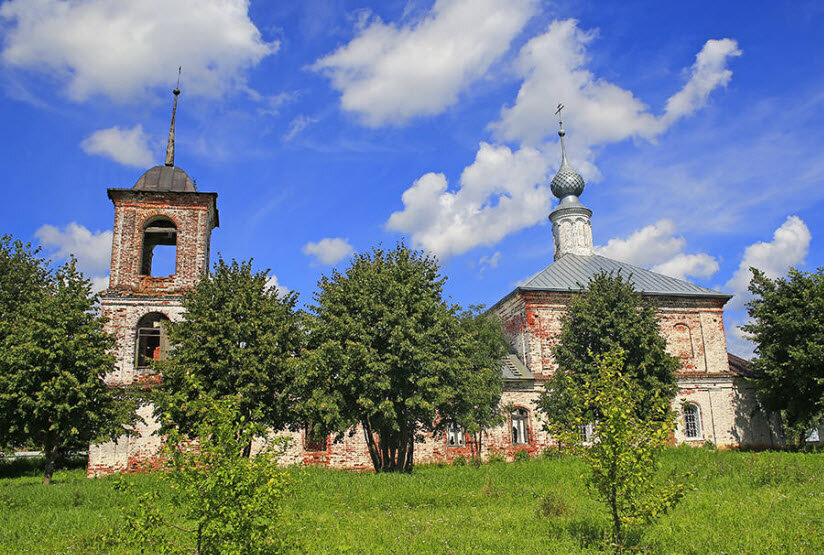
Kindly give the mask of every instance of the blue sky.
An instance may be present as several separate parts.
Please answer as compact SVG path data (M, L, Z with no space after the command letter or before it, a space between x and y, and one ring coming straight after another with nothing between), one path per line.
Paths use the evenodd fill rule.
M346 265L350 253L401 239L439 255L448 278L447 293L459 304L491 304L552 261L549 182L560 160L553 107L563 101L570 159L588 182L581 200L592 209L594 240L603 254L735 294L725 314L731 351L747 355L751 348L734 328L745 319L747 268L753 264L777 278L793 265L809 271L821 265L824 197L824 8L817 2L568 2L508 0L245 2L241 0L73 0L7 0L0 5L1 151L5 197L0 209L4 232L40 244L58 262L72 251L101 288L107 275L113 213L106 187L131 187L146 168L162 163L177 67L183 65L175 163L196 179L200 190L217 192L222 226L213 233L213 250L227 257L250 258L308 303L320 275Z

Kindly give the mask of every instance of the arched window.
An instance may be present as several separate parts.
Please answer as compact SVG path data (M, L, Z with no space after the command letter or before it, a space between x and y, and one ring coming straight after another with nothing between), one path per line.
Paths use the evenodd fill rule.
M135 368L142 369L148 368L153 360L165 360L168 353L169 347L168 341L164 329L164 323L169 321L168 317L160 313L155 312L147 314L140 318L137 324L136 335L136 357Z
M157 218L146 224L143 232L142 253L140 274L148 276L166 276L175 275L176 269L177 227L169 218Z
M696 404L690 403L685 403L683 407L684 429L686 440L693 440L702 439L702 434L700 412L699 408Z
M450 424L447 430L447 443L449 447L463 447L465 444L465 433L463 429L460 425L454 424Z
M529 414L527 410L521 407L515 407L511 413L511 430L512 444L517 445L529 444Z

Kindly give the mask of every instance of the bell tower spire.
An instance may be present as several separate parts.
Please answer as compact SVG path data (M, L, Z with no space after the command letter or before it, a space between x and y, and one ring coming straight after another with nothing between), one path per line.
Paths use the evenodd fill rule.
M571 167L566 156L564 138L566 134L561 117L561 113L564 108L564 104L559 104L556 113L559 118L559 134L562 157L560 167L551 182L551 191L560 201L557 207L550 213L549 218L552 224L555 254L555 260L566 254L589 256L594 255L594 251L590 218L593 213L581 203L579 197L583 192L585 185L583 178Z
M182 67L179 67L179 71L177 85L173 91L174 98L173 109L166 153L165 165L170 167L174 166L175 131L175 120L178 97L181 92L179 88L180 78Z

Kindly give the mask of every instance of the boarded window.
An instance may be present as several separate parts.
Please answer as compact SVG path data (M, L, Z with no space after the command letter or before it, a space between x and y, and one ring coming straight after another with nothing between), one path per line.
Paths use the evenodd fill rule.
M136 361L135 366L139 369L144 369L151 366L152 361L165 360L168 354L169 348L169 343L164 328L164 324L170 320L162 313L150 313L143 316L138 322L136 332Z
M527 410L518 406L511 412L511 434L512 444L517 445L529 444L529 414Z

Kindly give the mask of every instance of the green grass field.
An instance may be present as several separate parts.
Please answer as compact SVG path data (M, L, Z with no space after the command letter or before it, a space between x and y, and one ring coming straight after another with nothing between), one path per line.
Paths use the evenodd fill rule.
M509 464L495 463L480 468L419 466L412 475L358 474L312 468L291 468L292 485L284 505L296 552L365 553L522 553L595 551L608 548L603 538L608 531L607 511L588 496L581 477L585 467L574 458L560 457ZM656 553L824 553L824 454L754 453L678 448L666 452L665 471L694 472L694 487L676 509L656 523L632 534L636 549ZM66 553L129 552L117 545L117 533L123 522L122 508L132 501L115 490L116 478L86 480L82 469L59 471L54 486L42 487L35 469L0 467L0 549L1 553ZM538 515L547 492L558 499L554 516ZM150 474L132 478L140 488L166 487Z

